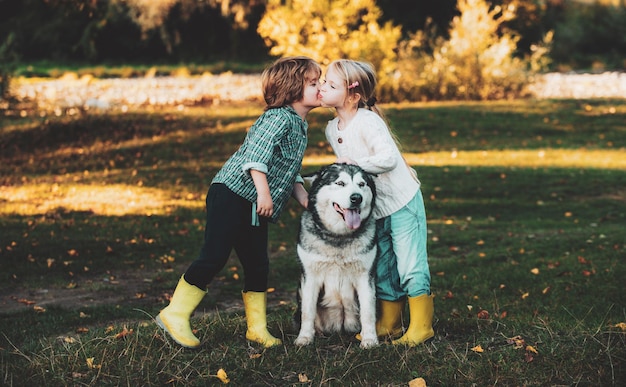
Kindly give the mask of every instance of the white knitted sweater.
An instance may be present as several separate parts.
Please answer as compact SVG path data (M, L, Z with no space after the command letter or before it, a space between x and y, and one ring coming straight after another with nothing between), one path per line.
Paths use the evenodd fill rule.
M377 114L367 109L361 108L344 129L338 130L338 117L328 122L325 132L328 141L332 147L336 156L350 158L366 171L378 175L375 179L377 190L376 206L373 214L376 219L385 217L395 212L407 204L414 196L420 188L420 183L414 170L408 167L383 119Z

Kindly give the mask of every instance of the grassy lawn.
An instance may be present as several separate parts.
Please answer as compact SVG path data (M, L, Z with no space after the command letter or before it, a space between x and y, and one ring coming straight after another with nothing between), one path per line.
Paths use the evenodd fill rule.
M57 61L41 61L24 65L19 65L15 70L15 76L33 79L34 78L57 78L66 73L74 73L80 76L86 75L93 76L97 78L117 78L142 77L148 74L163 76L196 75L200 75L204 73L222 73L226 72L243 73L260 73L267 64L261 63L246 63L239 61L233 62L221 61L210 64L201 64L167 65L160 64L148 66L146 65L127 65L121 66L117 65L105 64L93 66L87 66L83 64L69 64L65 65L61 64Z
M626 299L624 295L626 244L626 101L527 101L390 105L384 110L402 144L407 159L420 173L429 224L429 251L435 307L434 340L414 348L386 345L363 351L352 336L317 337L314 345L300 349L292 345L297 333L292 324L299 270L295 249L300 210L293 201L270 233L271 266L268 321L270 332L284 339L281 347L266 350L247 343L240 291L243 275L235 255L212 285L191 322L205 346L198 350L182 350L158 329L152 319L166 303L178 279L199 249L204 227L204 196L213 175L241 142L248 127L262 111L262 106L227 106L55 117L4 118L0 123L0 382L4 386L111 385L220 385L222 369L233 385L400 386L422 377L428 386L544 386L548 385L617 386L626 384ZM310 114L310 133L304 173L333 160L323 135L323 127L332 114L323 108Z

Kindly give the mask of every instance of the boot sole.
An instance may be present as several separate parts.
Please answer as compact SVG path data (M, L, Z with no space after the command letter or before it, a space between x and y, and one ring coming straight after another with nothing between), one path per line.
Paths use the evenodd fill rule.
M183 347L191 349L195 349L199 347L201 345L199 344L196 346L191 346L183 343L178 340L174 337L160 317L160 315L156 315L158 316L155 318L157 326L163 330L168 336L178 344Z

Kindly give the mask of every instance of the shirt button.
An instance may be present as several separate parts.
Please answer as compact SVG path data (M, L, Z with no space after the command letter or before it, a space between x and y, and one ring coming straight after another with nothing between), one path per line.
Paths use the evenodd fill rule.
M340 145L343 141L342 138L338 138L338 142Z

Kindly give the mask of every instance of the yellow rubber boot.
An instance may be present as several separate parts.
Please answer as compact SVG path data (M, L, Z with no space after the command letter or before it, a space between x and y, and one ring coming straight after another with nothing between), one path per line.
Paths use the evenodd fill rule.
M394 301L388 301L379 299L378 302L380 313L376 323L376 332L379 340L392 339L398 338L402 333L402 313L406 303L404 297L403 299ZM361 335L357 333L356 338L360 341L361 339Z
M376 323L376 332L379 339L391 338L393 339L399 337L402 333L402 314L406 301L404 298L403 299L394 301L379 300L380 315Z
M409 297L408 299L410 318L410 322L406 332L402 337L392 342L395 345L402 345L415 346L425 341L434 336L434 331L432 327L432 323L434 311L433 295L428 295L424 294L416 297Z
M186 282L182 275L168 306L162 310L156 318L157 325L166 331L172 338L176 342L184 347L191 348L197 348L200 344L200 340L193 334L190 324L190 319L191 315L207 292L199 288Z
M271 335L267 330L266 311L266 292L257 292L249 291L247 292L242 292L247 323L247 328L246 337L247 339L261 344L267 348L282 344L281 340Z

